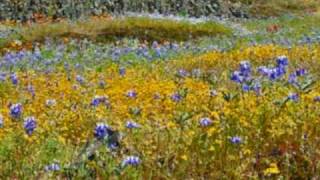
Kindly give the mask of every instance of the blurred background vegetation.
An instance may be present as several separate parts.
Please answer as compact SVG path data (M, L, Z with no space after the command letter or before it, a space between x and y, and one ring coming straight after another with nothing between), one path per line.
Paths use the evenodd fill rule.
M140 1L134 0L1 0L0 7L0 20L6 19L24 21L35 19L38 14L49 16L55 18L67 17L72 19L86 16L108 14L123 14L127 12L140 12L149 13L172 14L184 16L193 16L197 17L202 16L208 16L212 15L217 16L232 17L264 17L277 16L288 13L301 14L312 12L318 12L320 4L319 0L138 0Z

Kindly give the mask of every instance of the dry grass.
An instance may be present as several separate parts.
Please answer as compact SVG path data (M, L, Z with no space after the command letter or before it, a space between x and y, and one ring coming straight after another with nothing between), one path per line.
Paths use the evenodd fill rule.
M302 15L306 14L315 13L319 10L320 6L320 1L318 0L256 0L251 2L251 4L250 11L253 16L261 16L265 17L276 16L281 16L281 15L290 13L293 14Z
M71 22L63 21L55 23L50 23L27 25L19 25L21 30L19 34L14 34L5 41L0 46L4 46L16 39L20 39L23 43L28 42L41 41L47 38L59 38L63 37L86 38L97 41L112 41L119 38L128 37L137 38L143 40L148 40L152 41L155 40L160 41L167 40L182 41L205 36L229 35L231 34L231 30L219 24L212 22L193 24L186 22L179 22L171 20L157 20L146 18L123 18L119 19L92 19L84 21Z

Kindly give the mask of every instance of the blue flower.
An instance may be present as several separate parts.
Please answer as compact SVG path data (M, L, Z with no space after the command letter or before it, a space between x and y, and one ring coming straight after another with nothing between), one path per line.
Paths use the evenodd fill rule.
M100 88L104 88L106 84L105 82L106 81L100 80L98 84Z
M259 68L258 66L258 72L263 76L269 76L271 74L271 70L268 68L264 66L260 66Z
M138 95L137 94L134 90L129 90L127 93L127 97L134 98Z
M83 84L85 81L84 77L83 77L79 75L76 76L76 81L80 83L81 84Z
M277 59L277 63L278 67L284 66L288 66L288 58L285 56L279 56Z
M101 103L107 103L107 99L109 99L105 96L95 96L91 102L92 107L93 106L97 106Z
M278 77L280 77L286 74L286 68L283 66L279 66L281 67L276 67L275 69Z
M320 96L315 96L313 100L316 102L320 102Z
M153 97L155 100L162 98L161 97L160 93L155 93Z
M31 135L35 129L37 125L36 126L36 121L34 117L30 116L32 117L29 117L25 118L24 125L25 130L28 135Z
M95 97L92 101L91 104L93 106L98 106L100 103L100 99Z
M254 92L259 95L260 93L261 95L261 91L262 87L260 82L255 82L252 88L254 90L252 91L256 91Z
M288 99L293 101L296 102L299 100L299 97L297 93L289 93L288 98Z
M152 46L153 49L157 48L159 45L157 41L153 41Z
M242 72L236 71L234 71L231 76L231 80L235 82L240 83L244 82L244 78L241 73Z
M129 156L125 158L122 162L122 166L128 166L126 165L136 166L140 164L141 162L140 158L136 156Z
M4 122L3 116L0 114L0 128L3 128Z
M135 122L131 121L127 121L126 126L129 130L130 129L139 128L141 126Z
M155 51L156 58L157 57L161 57L162 55L161 49L162 48L158 47L154 49Z
M5 81L6 79L7 74L2 72L0 74L0 81Z
M296 73L293 73L289 75L288 81L290 84L294 84L298 83L298 81Z
M22 106L19 102L18 104L14 104L10 106L10 113L11 117L15 118L19 118L21 116L22 112Z
M180 102L182 99L182 97L179 93L175 93L172 95L171 96L172 101L176 102Z
M126 72L126 69L124 67L120 67L119 69L119 73L121 76L125 76Z
M235 136L230 138L231 143L236 144L238 144L242 143L242 138L238 136Z
M118 60L120 58L121 54L121 50L119 49L114 49L111 54L112 60Z
M213 122L210 118L206 117L205 118L201 118L199 122L200 124L200 126L205 127L210 126Z
M179 49L179 45L175 43L172 43L170 46L171 49L175 51L177 51Z
M14 73L10 75L10 77L12 84L17 85L18 83L18 76Z
M107 146L109 149L114 150L118 149L119 147L119 143L117 142L109 142Z
M284 74L285 76L286 70L284 67L277 67L272 69L271 68L269 75L269 79L271 80L275 80L281 78Z
M56 100L54 99L50 99L46 100L46 106L48 106L48 107L56 105Z
M242 86L242 90L245 92L249 92L250 90L250 86L246 84L243 84Z
M295 73L297 77L298 76L303 76L307 74L307 71L304 69L297 69Z
M52 163L52 164L45 166L44 170L45 168L45 171L49 172L50 171L59 171L60 169L60 168L59 164L55 163Z
M95 128L94 132L94 136L98 139L101 140L105 138L107 136L111 135L112 133L112 132L111 128L107 125L103 123L98 123Z
M178 75L179 77L183 77L183 78L188 76L188 72L184 69L179 69L178 71Z
M33 97L34 95L35 97L35 91L34 86L33 86L29 84L27 87L27 91L31 93Z
M244 61L240 62L240 71L243 76L249 76L251 72L251 66L249 61Z

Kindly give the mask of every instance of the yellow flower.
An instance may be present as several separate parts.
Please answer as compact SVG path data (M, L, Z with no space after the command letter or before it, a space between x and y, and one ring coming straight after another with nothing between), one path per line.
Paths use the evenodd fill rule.
M188 157L186 155L182 155L181 158L182 159L186 161L188 160Z
M211 127L211 128L207 130L208 137L210 137L216 132L216 128L215 127Z
M265 169L264 172L265 177L266 176L271 175L275 175L280 173L280 172L276 163L271 163L269 168Z

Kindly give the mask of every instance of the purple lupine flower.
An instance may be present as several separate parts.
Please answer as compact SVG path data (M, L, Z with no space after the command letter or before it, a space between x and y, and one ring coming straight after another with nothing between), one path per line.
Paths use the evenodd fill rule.
M176 43L172 43L170 46L171 49L175 51L177 51L179 49L179 45Z
M303 69L297 69L295 73L297 77L298 76L303 76L307 74L307 71L306 70L302 68Z
M46 106L48 106L48 107L56 105L56 100L54 99L50 99L46 100Z
M320 102L320 96L315 96L313 100L316 102Z
M80 65L82 64L76 63L75 65L75 69L81 69L82 66Z
M128 166L126 165L136 166L140 164L141 162L140 158L136 156L129 156L125 158L122 162L122 166Z
M158 47L159 45L157 41L154 41L152 44L152 48L154 49Z
M91 102L92 107L93 106L97 106L101 103L106 103L108 98L105 96L95 96Z
M257 95L258 95L262 94L261 93L262 86L260 82L255 82L253 86L252 85L253 92L254 90Z
M242 90L245 92L249 92L250 90L250 86L246 84L243 84L242 86Z
M2 115L0 113L0 128L3 128L4 123L4 119Z
M242 138L238 136L235 136L230 138L231 143L236 144L238 144L242 143Z
M10 75L10 77L12 84L17 85L19 80L18 81L18 76L14 73Z
M76 77L76 81L80 83L81 84L83 84L85 81L84 77L80 76L82 75L77 75Z
M124 67L120 67L119 70L120 77L121 76L125 76L126 72L126 69Z
M131 52L132 52L132 48L128 47L127 47L123 49L123 53L126 54L127 54Z
M199 122L200 124L200 126L205 127L210 126L213 122L210 118L206 117L205 118L201 118Z
M278 67L285 66L289 65L288 64L288 58L287 57L283 55L284 56L281 56L277 57L277 63Z
M158 47L154 49L155 51L156 57L161 57L162 55L161 49L162 48Z
M133 129L138 128L141 126L135 122L131 121L127 121L126 126L128 129Z
M277 74L279 77L286 74L286 68L282 66L278 67L276 69Z
M178 93L175 93L172 95L171 96L172 101L177 102L181 101L182 100L182 96Z
M45 171L49 172L50 171L59 171L60 169L60 165L56 163L52 163L52 164L45 166L44 170L45 168Z
M269 76L271 72L272 71L268 68L264 66L260 66L259 68L258 66L258 72L263 76Z
M100 80L98 84L100 88L104 88L106 84L105 82L106 81Z
M275 80L279 77L278 76L276 69L270 69L270 71L269 76L268 76L270 80Z
M117 142L112 142L108 143L107 147L112 150L115 150L119 148L119 143Z
M179 69L178 71L178 75L181 77L187 77L188 76L188 72L184 69Z
M231 80L238 83L242 83L244 81L244 77L242 76L241 72L237 71L234 71L231 76Z
M286 71L284 67L277 67L275 68L274 68L270 70L269 79L271 80L275 80L281 78L284 74L285 76Z
M299 95L296 93L289 93L288 98L288 99L293 101L296 102L299 100Z
M0 81L5 81L6 79L7 74L2 72L0 74Z
M32 117L29 117L25 118L24 125L25 130L28 135L31 135L35 129L37 125L36 126L36 121L34 117L30 116Z
M100 104L100 100L98 96L98 98L95 97L91 102L91 105L94 106L98 106Z
M119 49L115 49L112 53L111 55L112 59L112 60L116 60L120 58L121 54L121 50Z
M101 140L105 138L107 136L111 135L112 130L110 128L107 124L102 123L98 123L95 128L94 132L94 136L99 140Z
M12 104L10 107L10 113L11 117L15 118L19 118L21 116L22 112L22 106L19 102L18 104Z
M251 66L249 61L244 61L240 62L240 71L243 76L249 76L251 72Z
M298 83L297 75L294 73L293 73L289 75L288 81L290 84L294 84Z
M35 97L35 90L33 86L29 84L27 87L27 91L31 93L33 97L34 95Z
M129 90L127 93L127 97L134 98L136 98L137 97L137 93L133 90Z
M155 100L156 98L156 100L161 98L161 97L160 93L155 93L153 97Z

